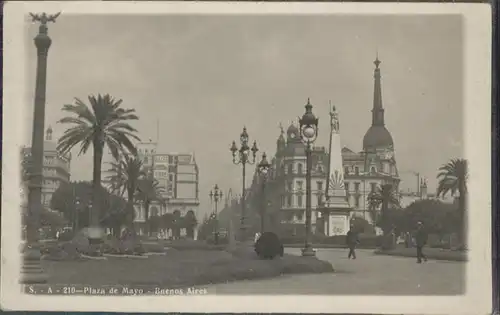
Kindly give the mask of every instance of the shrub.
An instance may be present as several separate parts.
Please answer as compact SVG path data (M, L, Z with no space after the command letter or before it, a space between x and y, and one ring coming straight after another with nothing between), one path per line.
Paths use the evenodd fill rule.
M274 259L278 255L283 256L284 250L283 245L276 234L272 232L264 232L256 242L254 247L257 254L260 258L265 259Z
M61 232L59 235L59 236L58 240L64 242L71 241L73 239L74 235L74 233L72 231L68 230L67 231Z

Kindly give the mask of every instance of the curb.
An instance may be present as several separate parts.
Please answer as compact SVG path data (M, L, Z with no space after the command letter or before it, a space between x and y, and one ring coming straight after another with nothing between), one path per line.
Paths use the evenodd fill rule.
M104 257L119 258L127 258L142 259L146 259L150 256L144 255L123 255L107 254L103 254Z
M81 258L87 259L90 260L104 260L108 259L103 255L104 256L89 256L82 254L80 254Z
M468 262L468 259L466 255L456 255L445 257L431 253L425 253L425 254L429 259L443 261ZM411 258L416 258L416 252L415 254L396 252L386 252L379 250L377 250L373 252L376 255L380 255L393 256Z

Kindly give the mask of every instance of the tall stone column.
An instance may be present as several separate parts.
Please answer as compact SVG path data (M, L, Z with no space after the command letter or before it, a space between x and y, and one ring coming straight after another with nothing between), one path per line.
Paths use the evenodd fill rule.
M27 245L24 251L24 257L21 282L28 284L33 283L45 283L47 280L47 276L41 267L40 260L41 256L39 242L40 215L42 210L43 163L44 149L44 130L46 91L47 63L48 51L52 42L48 34L47 22L54 22L59 14L48 16L45 12L40 15L36 14L31 14L33 21L40 22L39 32L34 39L35 45L37 49L37 62L34 107L31 152L31 160L32 166L31 170L28 200L27 241Z

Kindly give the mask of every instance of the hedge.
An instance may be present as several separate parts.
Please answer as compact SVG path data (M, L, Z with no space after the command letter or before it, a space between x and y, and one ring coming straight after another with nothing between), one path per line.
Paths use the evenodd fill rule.
M342 247L346 246L346 236L344 235L330 236L330 237L322 235L313 235L311 240L314 245L321 247L321 245L325 245L327 247ZM376 248L382 245L382 236L361 234L359 236L360 245L359 243L359 248ZM291 237L281 237L280 239L285 246L290 245L302 244L306 238L303 236L293 236Z

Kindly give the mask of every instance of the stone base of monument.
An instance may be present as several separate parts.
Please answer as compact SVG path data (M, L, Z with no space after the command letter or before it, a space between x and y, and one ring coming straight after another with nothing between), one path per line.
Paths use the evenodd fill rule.
M312 246L308 246L304 248L303 248L301 252L302 252L302 256L309 257L315 256L316 254L316 252Z
M35 243L26 246L23 251L23 262L21 270L21 276L20 283L25 284L40 284L48 282L48 275L44 271L41 265L41 257L40 248L39 244Z

